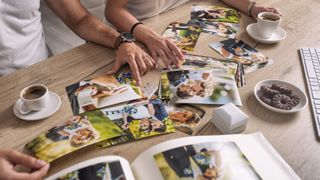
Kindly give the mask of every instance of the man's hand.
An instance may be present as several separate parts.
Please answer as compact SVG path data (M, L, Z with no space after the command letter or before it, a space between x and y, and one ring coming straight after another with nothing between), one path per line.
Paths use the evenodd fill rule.
M49 168L49 164L41 160L28 156L16 151L12 150L0 150L0 179L3 180L9 179L20 180L30 179L34 180L43 179L47 173L47 172ZM18 172L15 170L15 166L19 164L29 168L33 170L34 171L30 173L22 172Z
M133 74L133 76L137 83L137 85L141 85L141 76L152 70L155 66L155 62L147 53L134 43L128 42L124 42L119 46L114 65L112 69L107 73L109 74L113 74L117 72L123 64L124 64L128 63Z
M170 69L172 65L174 65L179 68L182 63L180 63L184 60L184 56L181 50L175 45L171 39L162 37L154 33L154 34L149 37L147 41L145 41L145 45L146 45L153 59L155 60L159 57L162 61L166 67Z

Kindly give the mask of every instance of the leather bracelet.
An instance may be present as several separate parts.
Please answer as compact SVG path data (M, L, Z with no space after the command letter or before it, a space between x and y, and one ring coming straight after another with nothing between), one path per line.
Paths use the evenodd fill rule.
M133 34L133 32L137 25L138 26L140 24L144 24L142 22L139 22L135 23L132 27L130 31L131 34Z
M252 10L256 3L257 2L250 2L249 9L248 10L248 14L249 16L254 18L252 15Z

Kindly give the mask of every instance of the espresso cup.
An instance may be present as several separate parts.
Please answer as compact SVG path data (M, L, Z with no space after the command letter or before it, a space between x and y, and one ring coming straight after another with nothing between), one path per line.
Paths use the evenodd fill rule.
M276 31L280 24L282 17L278 14L270 12L263 12L258 14L257 22L257 26L258 34L259 36L266 39L270 38L275 31Z
M45 85L39 84L35 84L28 86L23 89L20 94L20 98L22 101L19 110L21 114L27 114L31 112L32 111L39 111L46 107L49 102L49 93L48 89Z

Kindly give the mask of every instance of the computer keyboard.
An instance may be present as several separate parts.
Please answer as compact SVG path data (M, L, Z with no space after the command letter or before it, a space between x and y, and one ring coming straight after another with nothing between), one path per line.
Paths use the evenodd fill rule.
M316 134L318 139L320 139L320 48L310 48L302 47L304 48L300 48L301 61L302 61L304 68L304 72L308 88L310 103L312 106L313 113L315 125L316 127Z

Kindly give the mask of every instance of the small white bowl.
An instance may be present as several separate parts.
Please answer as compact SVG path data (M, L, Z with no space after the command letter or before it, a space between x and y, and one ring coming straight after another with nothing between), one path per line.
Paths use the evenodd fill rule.
M306 107L308 103L308 99L305 93L300 89L294 85L284 81L267 79L268 80L259 81L261 82L257 83L254 89L254 93L255 97L260 104L270 110L275 112L282 113L295 113L302 110ZM298 104L290 110L285 110L276 108L269 105L263 102L259 97L260 97L262 93L260 89L262 85L270 86L273 84L282 85L291 89L293 93L299 97L300 99L300 100L299 104Z

